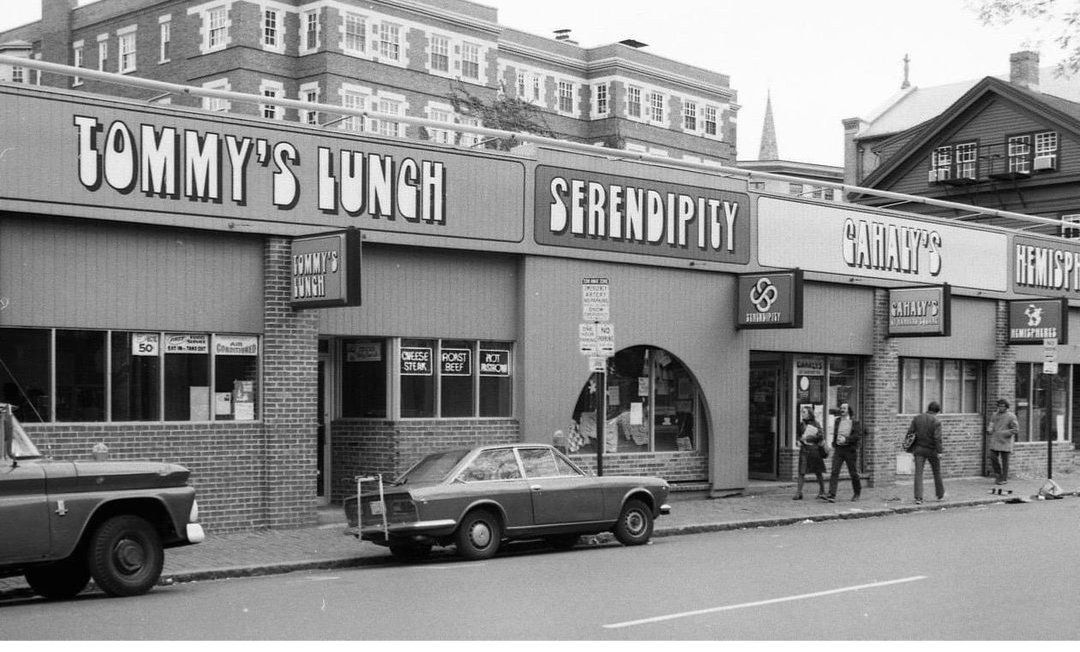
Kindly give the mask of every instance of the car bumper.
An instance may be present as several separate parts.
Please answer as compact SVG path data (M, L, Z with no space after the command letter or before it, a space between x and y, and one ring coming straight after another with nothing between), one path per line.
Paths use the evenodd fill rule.
M452 519L440 519L436 520L389 524L385 529L381 526L365 526L358 529L358 533L354 532L360 539L378 542L384 542L388 539L407 539L449 535L453 532L457 523Z
M205 532L200 524L189 523L186 527L186 537L189 543L196 544L205 541Z
M671 513L671 506L665 503L660 505L659 510L660 515L667 515Z

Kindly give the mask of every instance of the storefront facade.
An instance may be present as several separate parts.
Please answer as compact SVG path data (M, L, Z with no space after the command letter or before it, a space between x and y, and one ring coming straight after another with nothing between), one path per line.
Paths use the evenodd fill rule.
M604 474L641 473L663 476L677 486L724 492L744 490L752 479L793 479L796 410L810 404L829 429L829 412L848 401L869 429L861 466L873 481L890 481L903 471L897 447L912 416L933 399L943 404L949 476L982 473L986 406L1001 396L1014 397L1025 426L1019 466L1045 464L1042 347L1010 344L1010 301L1032 294L1015 287L1016 238L1008 232L867 209L749 194L745 181L700 171L545 148L501 154L328 132L310 127L7 85L0 88L9 154L0 160L0 342L5 398L51 455L79 457L101 441L115 458L167 459L191 467L207 526L217 531L312 524L318 506L354 492L356 475L399 472L429 451L481 443L532 441L561 445L586 467L595 467L602 441ZM740 277L799 269L799 324L749 329L737 312L745 302ZM1080 347L1057 347L1055 464L1072 465L1073 368L1080 362ZM900 288L950 286L948 332L905 333L896 315L916 321L931 302L904 298ZM302 300L323 291L320 272L340 262L361 273L360 302L311 308ZM293 239L351 228L363 233L362 257L297 257ZM583 324L605 323L610 356L586 352ZM590 319L582 286L603 279L605 319ZM1023 239L1064 253L1068 243ZM597 385L592 358L600 358L605 382Z

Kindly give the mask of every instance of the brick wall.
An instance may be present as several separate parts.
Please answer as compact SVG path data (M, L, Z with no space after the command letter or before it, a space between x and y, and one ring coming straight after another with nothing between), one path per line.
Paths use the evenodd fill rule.
M409 420L395 421L356 419L339 419L332 424L331 448L332 474L331 500L338 503L355 491L354 477L360 475L382 474L386 477L396 476L427 455L434 452L484 445L513 443L520 442L520 425L512 419Z
M606 453L603 459L604 475L640 475L661 477L672 483L708 483L708 454L698 451L640 453L628 454ZM596 454L569 456L578 466L592 473L596 471Z

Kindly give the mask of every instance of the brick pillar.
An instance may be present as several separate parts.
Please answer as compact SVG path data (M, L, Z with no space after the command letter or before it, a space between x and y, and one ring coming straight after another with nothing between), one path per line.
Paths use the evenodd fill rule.
M281 237L267 237L264 248L263 418L266 439L264 501L266 512L266 524L271 527L298 527L316 524L317 423L318 317L314 311L294 311L290 305L291 281L290 239Z
M41 0L41 46L40 53L43 61L68 65L72 65L72 14L78 4L77 0ZM42 72L41 77L41 85L68 88L71 84L71 78L65 75Z
M1009 401L1011 408L1015 413L1016 361L1016 349L1008 344L1009 310L1007 301L999 300L996 303L995 328L995 351L994 360L986 369L986 389L983 413L987 420L996 410L996 401L1001 397ZM981 472L985 476L991 472L986 460L986 443L984 439Z
M867 365L863 407L861 417L867 432L862 454L868 482L871 486L877 483L890 483L896 480L896 455L902 435L894 432L895 416L899 411L898 363L899 357L895 340L888 337L888 291L884 289L875 289L874 295L873 340L873 354Z

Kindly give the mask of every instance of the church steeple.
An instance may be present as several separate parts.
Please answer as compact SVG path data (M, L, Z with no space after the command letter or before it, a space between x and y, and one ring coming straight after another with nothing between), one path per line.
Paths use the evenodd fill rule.
M778 148L771 104L771 91L768 92L766 108L758 158L759 161L774 160L779 160Z

